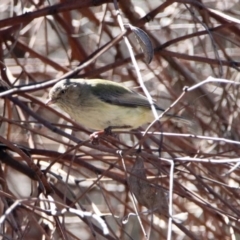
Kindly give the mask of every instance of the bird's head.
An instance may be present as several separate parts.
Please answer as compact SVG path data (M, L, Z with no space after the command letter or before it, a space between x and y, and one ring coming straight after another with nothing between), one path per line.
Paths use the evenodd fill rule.
M49 93L49 98L45 104L48 105L55 104L62 108L66 111L69 106L73 107L77 105L79 100L79 96L81 95L82 89L84 85L73 80L68 79L64 79L55 84L52 88Z

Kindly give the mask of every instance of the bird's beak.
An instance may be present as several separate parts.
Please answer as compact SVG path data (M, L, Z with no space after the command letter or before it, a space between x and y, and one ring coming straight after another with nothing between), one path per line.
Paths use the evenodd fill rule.
M54 104L56 102L54 100L50 98L51 99L48 99L45 103L45 105L49 106L50 105Z

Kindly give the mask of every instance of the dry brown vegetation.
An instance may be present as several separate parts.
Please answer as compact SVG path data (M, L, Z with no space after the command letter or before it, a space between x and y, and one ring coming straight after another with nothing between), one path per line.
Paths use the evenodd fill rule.
M92 144L89 138L90 131L79 125L58 109L45 106L49 88L60 79L65 77L84 78L103 78L122 83L143 93L120 28L113 2L108 0L50 1L0 0L0 42L1 97L0 138L1 182L0 191L1 233L2 239L95 239L240 239L239 219L240 215L239 166L240 127L239 76L240 8L238 0L218 1L198 0L164 1L118 0L118 6L124 23L129 23L144 30L152 41L155 51L153 61L147 66L135 37L129 30L124 33L131 42L144 83L152 97L165 109L175 102L170 112L190 120L191 124L176 124L168 120L155 125L144 138L140 131L118 133L113 136L101 136L98 145ZM78 216L80 210L103 219L110 234L104 235L104 225L91 216ZM213 80L184 92L184 86L191 87L207 79ZM169 211L173 211L172 222L168 222ZM50 196L56 205L49 205ZM134 204L139 216L135 215ZM70 214L75 208L79 211Z

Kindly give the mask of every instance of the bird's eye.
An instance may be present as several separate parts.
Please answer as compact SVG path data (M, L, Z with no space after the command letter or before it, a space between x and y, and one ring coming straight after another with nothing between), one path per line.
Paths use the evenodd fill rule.
M63 94L67 91L64 89L62 91L61 89L61 94Z

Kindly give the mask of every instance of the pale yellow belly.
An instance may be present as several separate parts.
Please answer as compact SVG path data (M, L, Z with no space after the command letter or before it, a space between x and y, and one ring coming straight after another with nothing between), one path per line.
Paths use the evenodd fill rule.
M132 108L128 107L123 107L114 105L106 104L108 105L98 109L92 108L87 108L81 110L77 110L72 114L70 114L77 122L88 128L95 130L102 130L108 127L119 127L130 126L129 129L134 129L146 123L150 122L154 119L151 110L143 107Z

